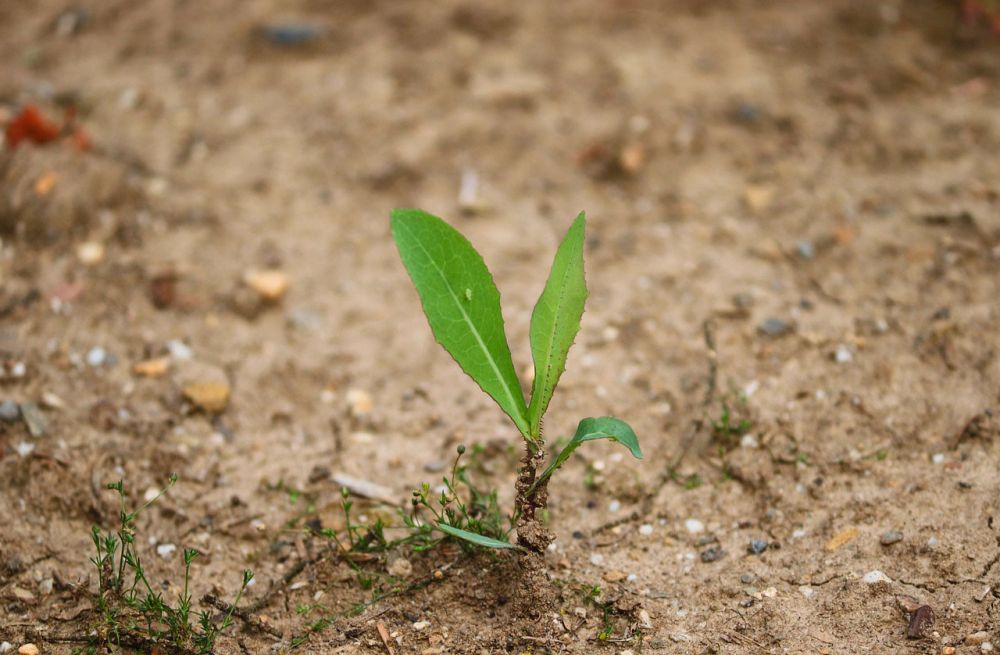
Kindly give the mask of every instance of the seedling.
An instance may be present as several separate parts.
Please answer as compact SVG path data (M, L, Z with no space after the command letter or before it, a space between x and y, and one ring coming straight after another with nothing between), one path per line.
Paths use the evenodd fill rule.
M436 340L477 384L510 417L524 441L525 449L516 483L515 518L519 547L539 554L553 539L540 520L547 506L547 486L552 474L586 441L606 438L626 446L637 459L643 457L635 433L625 422L613 417L586 418L580 421L573 439L538 473L545 456L542 421L565 366L569 350L580 327L587 291L584 270L585 215L581 213L571 226L556 253L549 277L531 315L530 341L534 370L530 400L526 402L516 373L505 332L499 292L482 257L462 234L439 218L419 210L399 209L391 213L391 231L404 265L420 297L423 309ZM512 544L466 530L440 519L435 527L451 536L490 548L511 548Z
M119 528L104 533L95 525L91 534L96 556L90 560L97 570L99 592L96 601L100 622L95 631L95 639L103 642L106 647L128 646L158 652L165 647L171 652L204 655L213 652L217 638L232 622L232 614L253 577L252 570L244 569L242 582L233 602L220 622L215 621L210 610L199 611L197 626L192 624L192 598L189 588L191 563L200 554L194 549L183 550L183 588L173 605L148 577L139 554L136 524L139 514L159 499L177 480L172 475L167 486L136 510L126 511L126 495L123 481L108 484L106 488L117 493L119 500ZM97 646L92 644L85 652L97 652Z

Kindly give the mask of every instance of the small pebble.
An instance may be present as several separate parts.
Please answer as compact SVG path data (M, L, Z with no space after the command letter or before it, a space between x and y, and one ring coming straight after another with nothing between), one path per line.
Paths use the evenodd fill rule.
M617 512L621 509L621 505L620 501L614 500L609 505L609 511L613 513Z
M768 547L769 543L767 540L759 539L754 539L749 542L748 548L748 552L754 555L758 555L764 552Z
M92 367L99 367L105 364L107 360L107 353L103 347L95 346L88 351L86 358L87 363Z
M895 530L891 530L883 533L880 537L880 544L887 546L900 542L903 538L902 532Z
M933 464L938 465L944 463L945 459L945 455L942 453L936 453L932 455L931 460Z
M400 557L392 561L388 568L388 573L394 577L403 578L407 578L412 574L413 568L411 563L407 559Z
M424 470L429 473L438 473L442 471L446 468L447 464L446 462L439 460L434 460L436 461L429 462L424 465Z
M741 437L740 442L740 446L745 449L755 449L759 447L759 443L756 437L752 434L746 434Z
M769 337L778 337L786 335L793 331L792 325L788 322L782 319L774 317L770 317L761 322L756 329L761 335Z
M274 303L279 301L285 294L290 284L288 276L283 272L275 270L252 270L244 273L243 282L260 296L265 302Z
M590 561L592 565L599 566L603 564L604 558L602 554L595 553L590 556Z
M10 642L4 641L0 643L0 654L9 652L9 651L13 650L14 646Z
M834 356L834 358L837 363L847 363L853 361L853 354L848 346L842 344L837 346Z
M169 543L164 543L166 544L161 544L156 547L156 551L159 556L166 559L170 558L176 551L177 549L176 545Z
M980 648L981 652L989 652L993 650L993 646L991 642L988 641L981 643Z
M280 23L261 27L261 33L265 39L277 45L284 46L300 46L310 43L322 35L323 31L320 26L306 23Z
M412 626L414 630L420 631L430 626L430 622L425 620L421 621L413 622Z
M172 359L180 361L189 360L193 359L193 352L191 348L182 341L174 339L176 340L169 340L166 344L167 349Z
M809 586L804 585L797 588L801 595L808 599L815 595L815 590Z
M605 572L603 576L604 580L611 583L618 582L626 578L626 574L619 570L610 570Z
M346 394L346 398L350 408L351 414L357 417L365 416L371 413L373 406L373 401L371 397L366 391L359 389L349 389Z
M969 634L965 639L965 645L974 645L981 644L987 642L989 637L989 633L985 630L981 630L974 633Z
M934 548L938 546L940 542L937 538L932 536L928 539L926 543L927 547L932 548Z
M28 429L30 436L34 438L40 438L46 434L48 425L48 420L38 407L32 403L22 403L19 408L21 417Z
M166 373L170 364L170 357L158 357L138 362L133 365L133 372L137 375L144 377L159 377Z
M32 643L27 643L18 648L18 655L39 655L40 651L38 647Z
M32 453L35 448L35 444L23 441L16 446L16 450L19 456L23 458L28 456Z
M721 547L711 547L701 552L700 557L702 562L709 563L717 561L723 558L726 553Z
M815 246L810 240L801 240L796 243L796 249L798 254L802 259L811 260L815 258Z
M80 244L77 248L77 256L81 263L88 266L96 265L103 260L105 252L104 246L100 242L88 241Z
M882 572L878 570L873 570L863 575L862 581L866 584L876 584L882 582L890 583L891 579Z
M13 401L7 400L0 403L0 420L7 422L14 422L20 420L20 409L17 403Z
M685 527L688 532L692 534L696 534L704 531L705 527L703 523L699 520L694 518L685 520Z
M653 526L650 524L644 524L639 527L638 531L640 535L647 536L651 535L653 532Z

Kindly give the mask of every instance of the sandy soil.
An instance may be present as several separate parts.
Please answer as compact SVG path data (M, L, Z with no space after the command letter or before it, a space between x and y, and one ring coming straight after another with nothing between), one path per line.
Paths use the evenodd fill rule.
M82 153L61 142L0 152L0 400L35 404L48 425L37 438L17 416L0 424L0 642L34 642L46 653L73 652L94 626L91 524L112 528L118 512L105 483L124 477L134 504L176 472L180 481L137 524L152 577L170 597L178 591L181 547L203 551L193 568L195 591L231 597L246 566L258 576L244 602L258 619L240 620L218 642L219 653L280 651L305 634L300 653L385 653L380 622L399 653L977 653L1000 641L1000 274L1000 43L986 30L963 24L949 2L777 2L355 3L332 0L6 1L0 4L0 121L30 101L55 119L69 103L93 144ZM498 281L518 369L528 369L528 317L559 238L579 209L588 211L589 310L546 424L549 436L565 434L581 416L613 413L632 422L648 456L640 463L604 443L581 449L551 487L551 525L558 538L546 561L552 589L535 606L515 598L518 562L502 557L466 557L451 546L363 563L375 592L307 524L342 527L338 474L379 484L401 506L422 481L436 481L458 443L483 444L475 474L510 506L517 456L514 429L434 343L388 234L387 211L396 206L420 206L452 221L480 248ZM247 270L278 269L291 281L282 301L266 304L240 282ZM192 381L232 388L227 407L215 417L197 409L181 392ZM908 640L903 594L933 608L934 625ZM276 44L265 29L292 21L319 28L304 44ZM725 403L750 424L725 438L710 427ZM135 363L167 354L170 368L158 377L135 375ZM392 505L358 498L357 512L393 519ZM401 556L413 565L407 581L382 575ZM476 198L458 199L462 175L479 179ZM598 604L585 602L591 586L601 587Z

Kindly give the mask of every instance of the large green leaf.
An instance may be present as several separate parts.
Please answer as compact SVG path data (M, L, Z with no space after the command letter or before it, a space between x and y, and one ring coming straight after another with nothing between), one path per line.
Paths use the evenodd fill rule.
M482 547L498 549L520 549L517 545L495 539L454 527L445 523L435 523L436 527L443 532L453 537L467 541Z
M575 435L559 454L536 480L530 491L532 491L550 477L554 471L562 465L582 443L590 440L607 439L617 442L627 447L635 458L642 459L643 457L636 434L628 424L614 417L584 418L579 424Z
M530 341L535 370L532 393L528 410L529 426L533 437L539 437L541 420L547 408L560 377L564 370L568 352L579 329L587 294L584 267L585 214L581 212L568 231L556 253L548 279L532 313L530 328Z
M505 334L499 292L483 259L464 236L439 218L419 210L399 209L391 213L391 230L402 260L419 294L425 314L436 339L474 381L508 414L524 437L529 437L526 405L514 367Z

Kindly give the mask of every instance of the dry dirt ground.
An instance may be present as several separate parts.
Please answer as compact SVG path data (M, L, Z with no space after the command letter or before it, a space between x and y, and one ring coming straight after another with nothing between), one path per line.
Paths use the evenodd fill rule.
M201 550L192 570L196 610L207 591L230 599L246 566L257 574L242 603L254 610L219 638L218 653L277 652L387 653L379 623L395 653L979 653L1000 646L1000 213L1000 41L961 20L951 2L888 0L884 2L359 2L312 0L4 0L0 5L0 121L32 102L55 120L71 105L93 144L81 153L65 141L0 152L0 345L5 419L0 424L0 642L36 644L43 653L73 652L97 625L90 528L115 526L116 500L102 485L124 478L133 505L176 473L178 484L137 521L138 541L152 582L172 598L181 585L181 548ZM516 593L517 557L464 556L454 546L382 556L352 567L306 525L339 528L341 474L369 482L387 503L358 497L354 515L393 517L421 481L436 482L458 443L482 445L473 473L510 508L517 438L503 416L435 345L389 236L387 214L396 206L419 206L451 220L480 248L498 280L517 367L528 368L527 320L558 240L579 209L588 211L588 311L546 425L550 438L571 431L580 416L612 413L633 423L647 456L639 463L610 443L582 448L551 487L551 525L558 538L546 561L552 591L533 607ZM266 305L240 279L252 269L279 270L291 283L282 300ZM232 396L214 417L184 399L182 388L199 382ZM910 640L902 595L932 607L934 623ZM168 370L135 374L135 363L163 356ZM266 31L291 22L316 29L299 36ZM726 403L732 429L715 429Z

